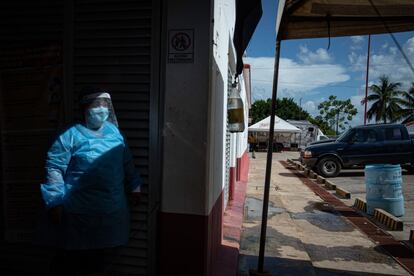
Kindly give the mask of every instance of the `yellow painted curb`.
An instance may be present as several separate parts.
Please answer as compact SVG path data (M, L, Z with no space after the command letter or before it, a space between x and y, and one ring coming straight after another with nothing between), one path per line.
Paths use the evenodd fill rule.
M317 179L317 175L318 176L314 171L310 170L309 173L309 178L313 179Z
M402 231L403 229L403 221L389 213L382 209L376 208L374 210L374 219L388 227L390 230L397 231ZM410 239L411 237L411 232L410 234Z
M353 206L359 210L365 212L366 214L367 210L367 206L366 201L363 200L359 198L356 198L354 202L354 205Z
M325 180L325 187L329 190L336 190L336 185L331 182L332 181Z
M317 175L317 180L316 178L317 182L317 183L324 184L326 181L327 180L323 177L319 175Z
M351 193L339 187L336 187L336 194L344 198L349 199L351 198Z

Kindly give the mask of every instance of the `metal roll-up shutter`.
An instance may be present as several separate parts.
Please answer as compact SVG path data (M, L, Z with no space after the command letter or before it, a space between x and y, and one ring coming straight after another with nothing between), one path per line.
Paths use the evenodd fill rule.
M37 213L41 206L39 185L43 179L45 154L51 137L63 119L62 84L62 75L63 3L59 1L2 1L0 5L0 140L2 201L4 232L5 240L11 242L30 242L37 223Z
M74 40L73 79L75 95L85 86L101 87L111 93L120 129L126 137L134 157L135 163L144 181L143 190L144 195L139 206L132 207L132 225L130 243L116 252L108 258L110 265L110 273L118 275L148 275L148 188L149 164L149 132L151 70L152 1L122 0L79 0L74 2ZM79 111L75 109L75 114Z
M1 207L0 270L3 275L43 275L47 274L50 255L47 251L35 247L31 244L38 221L42 204L39 186L44 178L44 167L45 157L50 141L63 120L63 85L62 50L64 22L64 1L44 0L40 1L24 0L0 1L0 167Z

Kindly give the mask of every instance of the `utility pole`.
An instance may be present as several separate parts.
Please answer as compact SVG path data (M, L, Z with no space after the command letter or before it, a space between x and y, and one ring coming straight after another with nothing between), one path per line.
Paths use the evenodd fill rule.
M338 136L338 132L339 122L339 115L340 111L338 109L336 119L336 136Z
M364 125L366 125L367 117L367 106L368 88L369 71L370 55L370 54L371 36L372 35L368 35L368 45L367 58L366 75L365 92L365 98L364 115Z
M299 138L298 149L301 148L302 136L302 130L300 127L301 132L299 134ZM299 100L300 109L299 112L299 122L301 119L301 114L302 110L301 106L303 105L301 105L302 101L302 96ZM297 138L296 141L297 143Z

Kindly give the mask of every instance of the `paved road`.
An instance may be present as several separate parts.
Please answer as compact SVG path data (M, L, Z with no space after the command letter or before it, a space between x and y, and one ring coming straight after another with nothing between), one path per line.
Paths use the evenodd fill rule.
M408 240L409 236L410 230L414 230L414 175L407 174L404 170L403 175L403 190L405 210L405 215L399 218L404 221L404 231L387 231L399 240ZM329 179L336 185L350 192L351 192L351 199L341 199L349 206L353 205L355 198L360 198L365 200L366 192L364 178L364 172L361 168L360 170L343 170L338 177ZM285 157L294 159L299 157L298 152L285 152L279 157L281 158Z
M389 231L389 233L399 240L408 240L410 230L414 228L414 175L410 175L403 172L403 188L405 211L405 215L401 218L404 222L404 231ZM338 186L347 190L352 193L351 200L344 200L347 204L352 205L356 196L365 200L365 195L364 170L344 170L338 177L329 179Z
M361 232L355 228L349 221L338 214L325 208L322 200L289 170L283 167L278 160L295 157L294 153L275 153L272 165L272 173L266 246L265 268L271 271L273 275L313 275L317 276L336 275L405 275L409 274L390 257L377 249L377 245ZM240 248L239 267L239 276L248 275L248 269L256 267L259 243L264 177L266 158L265 153L258 153L256 159L251 159L245 206L245 214Z

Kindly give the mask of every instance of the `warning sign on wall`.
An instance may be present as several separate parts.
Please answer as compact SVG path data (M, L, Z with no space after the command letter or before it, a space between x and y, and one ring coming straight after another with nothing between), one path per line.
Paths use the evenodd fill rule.
M194 63L194 29L184 29L182 30L169 30L169 40L168 61L170 63Z

